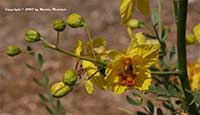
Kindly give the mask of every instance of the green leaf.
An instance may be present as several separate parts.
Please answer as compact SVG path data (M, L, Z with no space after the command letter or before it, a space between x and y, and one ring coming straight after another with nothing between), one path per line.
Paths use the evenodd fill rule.
M148 91L148 92L156 94L157 96L161 96L168 97L169 96L168 91L164 88L160 86L151 86Z
M126 98L129 104L131 104L137 106L141 104L141 102L137 100L135 100L132 98L130 98L127 94Z
M147 102L148 109L149 109L151 114L155 113L154 112L154 107L153 103L149 100Z
M174 46L172 46L170 50L169 59L171 62L176 53L176 47Z
M162 103L164 107L171 111L172 112L176 111L175 110L171 102L170 101L166 101Z
M141 95L135 92L133 92L132 95L136 97L141 97Z
M161 51L159 53L159 61L161 65L165 66L166 65L164 59L166 55L166 54L164 46L161 41L161 46L162 46L164 47L161 47Z
M168 85L167 89L170 97L175 96L177 95L177 91L175 87L171 85Z
M27 68L28 67L30 70L37 71L38 71L38 68L32 66L28 64L25 64Z
M162 34L161 39L162 42L166 43L167 37L168 39L168 34L170 30L169 27L165 26L162 30Z
M50 102L54 102L55 98L50 92L48 94ZM48 90L49 92L49 89L45 89Z
M158 24L158 10L157 10L153 11L153 12L151 16L151 20L154 27L155 26Z
M164 115L161 109L159 108L157 108L157 115Z
M200 103L200 91L197 91L193 93L194 97L193 101L192 102Z
M57 100L56 107L56 113L59 114L62 112L62 105L60 101L61 100Z
M41 86L43 85L39 80L33 77L32 79L36 85Z
M41 69L44 61L43 57L39 52L38 57L38 68Z
M50 102L49 101L48 97L44 96L46 95L40 94L39 95L40 99L46 102Z
M138 110L137 115L148 115L148 114L141 112L140 113Z
M49 107L47 106L49 105L46 105L46 109L50 115L56 115L54 111Z

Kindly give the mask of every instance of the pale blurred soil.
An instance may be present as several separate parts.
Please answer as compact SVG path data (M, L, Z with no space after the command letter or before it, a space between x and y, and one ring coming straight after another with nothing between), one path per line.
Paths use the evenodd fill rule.
M1 0L0 3L0 74L0 115L47 115L44 105L37 95L41 91L32 81L32 77L40 77L25 67L25 63L34 63L34 60L29 56L23 53L23 54L14 58L10 58L5 55L3 51L6 46L13 44L22 46L24 50L27 44L23 38L24 31L29 28L35 28L51 42L55 42L56 34L52 28L52 23L54 19L59 18L65 19L67 15L73 12L76 12L82 15L89 24L94 37L98 37L101 36L106 38L107 42L108 48L121 49L125 48L129 42L129 38L127 36L126 29L120 25L119 11L118 9L120 0L45 0L9 0ZM127 114L117 109L119 107L125 108L133 112L139 109L138 108L130 105L126 102L125 96L132 93L129 91L123 95L115 95L109 91L103 91L96 88L94 95L87 95L87 94L83 87L77 85L71 93L62 99L65 110L70 115L125 115ZM35 44L30 44L34 49L44 55L45 61L43 70L48 72L50 77L50 82L51 84L62 79L62 74L66 69L74 67L73 60L68 56L45 49L40 50L41 45ZM82 29L72 29L68 27L61 35L61 47L62 47L68 50L74 50L75 44L77 39L81 39L86 40L86 35ZM163 23L169 25L171 29L170 36L168 42L168 50L175 42L175 33L176 29L173 18L172 7L172 1L166 1L163 4ZM191 32L194 25L200 22L200 1L197 1L190 4L188 18L188 32ZM59 8L66 8L67 12L19 12L15 13L5 12L3 8L13 8L16 7L50 8L54 7ZM199 50L200 46L199 43L194 43L196 44L187 47L189 62L194 62L200 54ZM136 15L145 20L143 21L148 21L148 18L145 18L137 13ZM152 8L157 5L152 4ZM149 97L152 99L155 97L151 96ZM158 107L161 103L157 103Z

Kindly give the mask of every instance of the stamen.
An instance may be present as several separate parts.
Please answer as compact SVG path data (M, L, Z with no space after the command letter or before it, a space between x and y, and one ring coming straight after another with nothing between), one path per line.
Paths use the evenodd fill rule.
M135 85L135 74L129 71L126 71L122 72L118 74L121 78L121 85L127 86L130 87Z

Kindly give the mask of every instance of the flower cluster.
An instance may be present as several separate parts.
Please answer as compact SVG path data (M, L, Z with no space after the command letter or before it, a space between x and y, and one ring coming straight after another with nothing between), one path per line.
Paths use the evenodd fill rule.
M151 66L157 63L159 55L159 44L148 43L145 39L141 41L140 38L142 37L136 37L132 39L131 40L127 49L126 48L123 52L114 50L107 50L105 46L105 42L103 38L98 38L91 41L92 42L85 43L79 40L75 52L77 55L81 55L85 56L86 55L94 58L99 59L103 62L106 62L106 65L104 66L91 62L87 61L82 61L82 68L86 70L87 74L87 75L86 79L91 81L89 83L93 82L99 87L105 90L109 89L110 90L114 92L116 94L121 94L126 90L131 88L135 88L141 90L147 90L149 87L151 83L152 78L151 77L151 73L149 69ZM94 47L91 49L90 45ZM142 33L137 33L140 34Z
M73 86L81 79L83 75L87 75L84 78L85 87L88 93L92 94L94 90L93 88L93 84L97 85L100 88L106 90L110 90L117 94L121 94L128 89L135 88L141 90L148 90L152 80L151 76L150 67L158 62L159 52L160 46L157 40L147 40L144 35L140 32L134 35L132 31L133 29L140 28L144 26L144 24L138 20L131 18L134 13L136 6L143 15L149 15L150 11L149 6L149 0L121 0L120 9L120 13L122 20L122 22L127 28L130 39L130 42L127 48L122 51L112 50L107 49L106 42L104 38L94 38L92 37L87 24L83 17L78 14L74 13L70 14L65 21L61 19L58 19L53 22L53 28L57 33L57 37L55 45L49 42L38 32L34 29L28 30L25 34L25 41L32 42L41 41L45 47L55 50L74 57L78 58L77 63L77 67L75 67L75 70L70 70L65 73L62 81L58 82L51 86L51 92L53 96L57 97L61 97L65 95L71 91ZM84 42L80 40L77 41L77 46L75 50L75 53L66 51L59 48L59 33L64 31L67 26L74 28L83 28L87 33L88 37L88 41ZM13 48L9 48L7 55L17 55L20 51L13 50Z
M200 24L196 24L198 25L195 25L193 29L193 33L188 33L187 32L186 39L187 44L194 44L196 39L200 44Z

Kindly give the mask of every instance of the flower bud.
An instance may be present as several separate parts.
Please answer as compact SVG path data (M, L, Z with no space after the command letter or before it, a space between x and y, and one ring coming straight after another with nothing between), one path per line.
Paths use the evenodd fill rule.
M27 30L25 34L25 40L29 42L34 42L39 41L41 36L40 37L40 33L33 29L29 29L31 30Z
M195 40L195 36L192 34L186 34L186 43L189 44L194 44Z
M54 30L59 31L57 32L62 32L64 30L66 26L65 22L61 19L57 19L53 22L53 26Z
M67 23L70 27L75 28L83 27L85 25L85 21L84 20L80 15L76 13L73 13L69 15L66 20Z
M127 26L133 29L136 28L140 28L142 23L138 20L134 19L130 19L127 23Z
M19 47L15 46L8 46L6 49L6 54L9 56L15 56L21 53L21 51Z
M77 80L77 74L75 70L68 70L64 73L63 82L67 85L74 85Z
M54 84L53 84L50 89L51 94L55 97L60 98L66 95L70 92L71 92L72 88L72 86L65 85L63 82L58 82Z
M195 39L196 37L198 41L200 44L200 24L199 24L195 25L195 27L193 28L193 32L195 36Z

